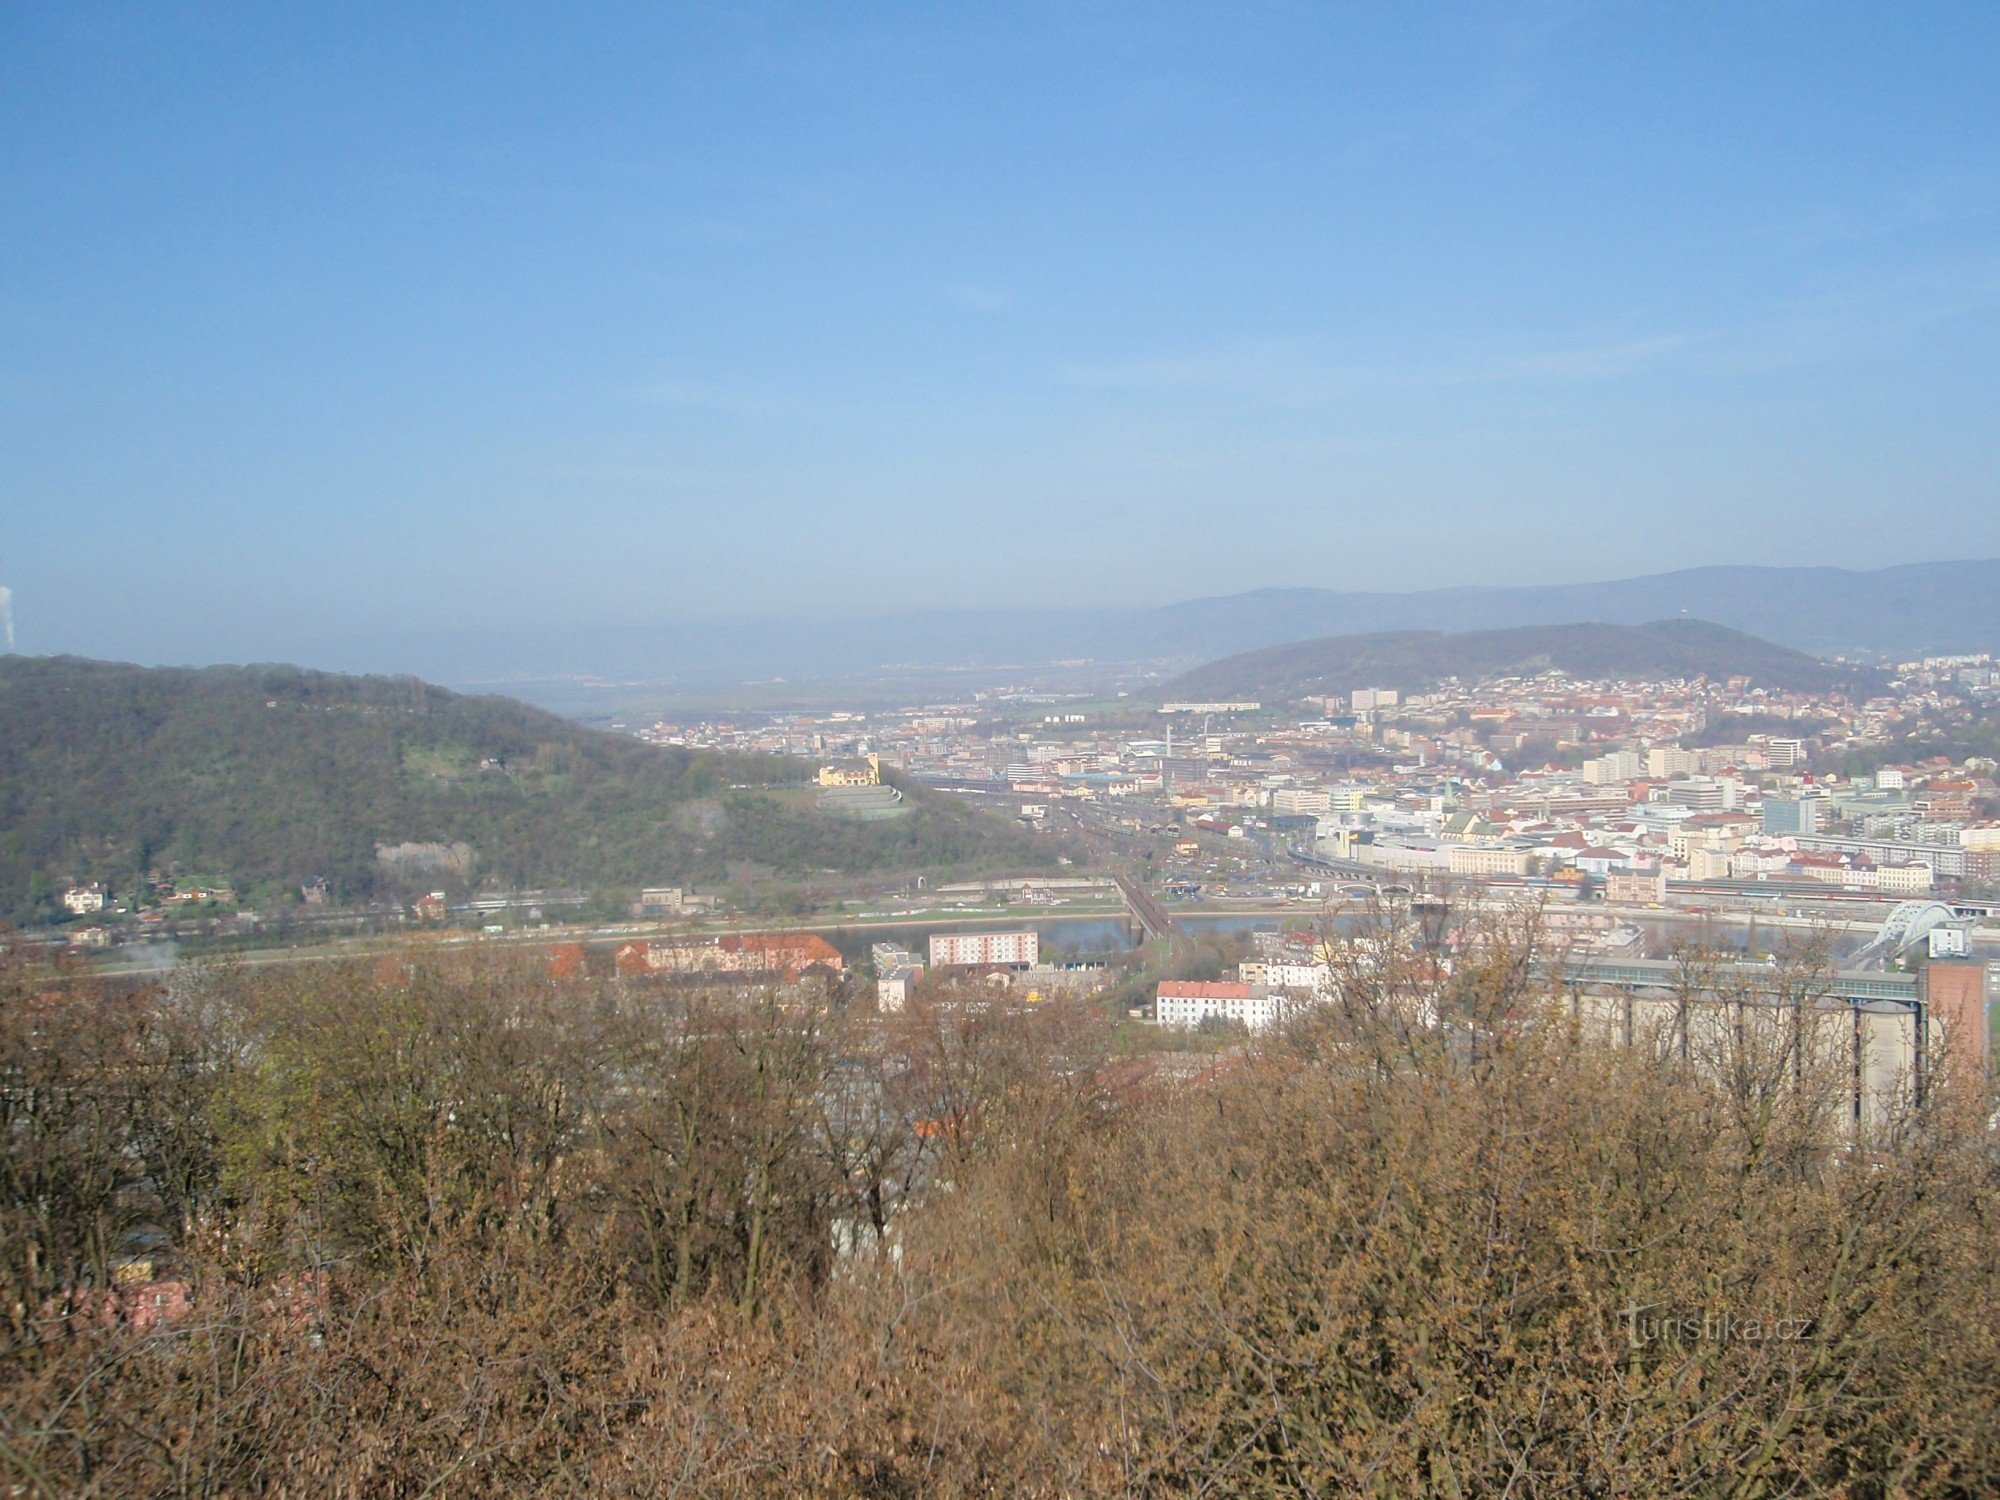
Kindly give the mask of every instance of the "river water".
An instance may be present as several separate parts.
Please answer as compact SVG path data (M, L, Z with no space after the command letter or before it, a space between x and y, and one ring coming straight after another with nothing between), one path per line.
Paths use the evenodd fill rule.
M1691 942L1761 956L1797 951L1808 936L1800 929L1779 927L1769 922L1731 922L1639 916L1629 920L1644 933L1643 954L1660 958ZM1023 914L1016 926L1037 931L1044 959L1058 961L1106 956L1128 951L1135 945L1132 926L1124 920L1097 915L1067 917L1051 913ZM960 930L991 930L997 925L990 919L977 923L941 921L861 931L828 930L826 936L852 960L866 960L872 942L896 941L922 957L931 934ZM1176 921L1191 935L1220 935L1316 924L1318 915L1303 906L1295 915L1176 914ZM1872 933L1842 931L1830 935L1835 955L1850 953L1867 942ZM1980 943L1978 956L2000 960L2000 945ZM1336 929L1351 929L1365 919L1353 917L1334 918Z

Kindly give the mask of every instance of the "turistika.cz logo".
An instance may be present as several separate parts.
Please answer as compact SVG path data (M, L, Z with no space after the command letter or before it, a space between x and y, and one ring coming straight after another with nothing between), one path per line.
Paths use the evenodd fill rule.
M1817 1320L1809 1316L1743 1316L1727 1310L1706 1310L1699 1312L1659 1312L1666 1304L1634 1305L1621 1309L1618 1316L1630 1348L1640 1350L1665 1345L1744 1343L1799 1343L1813 1339Z

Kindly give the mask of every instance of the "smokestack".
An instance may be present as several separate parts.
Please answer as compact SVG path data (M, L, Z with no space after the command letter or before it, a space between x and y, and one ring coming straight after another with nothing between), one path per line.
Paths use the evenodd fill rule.
M0 636L4 636L4 652L11 655L15 648L15 635L11 601L11 589L0 585Z

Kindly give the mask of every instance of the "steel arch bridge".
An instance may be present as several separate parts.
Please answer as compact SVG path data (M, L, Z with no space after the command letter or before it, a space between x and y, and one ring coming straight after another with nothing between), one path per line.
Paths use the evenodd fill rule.
M1957 915L1953 909L1937 901L1912 900L1899 903L1889 914L1876 937L1850 957L1849 964L1858 965L1879 958L1885 961L1893 961L1925 938L1932 929L1955 922Z

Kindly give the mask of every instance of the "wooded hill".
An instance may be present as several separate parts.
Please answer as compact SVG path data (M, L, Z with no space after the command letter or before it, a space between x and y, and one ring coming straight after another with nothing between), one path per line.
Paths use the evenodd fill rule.
M1775 690L1826 691L1843 684L1872 681L1872 675L1702 620L1676 619L1635 626L1594 623L1449 633L1416 630L1322 638L1248 652L1215 661L1171 680L1157 691L1166 699L1255 699L1272 702L1372 687L1421 690L1447 680L1535 674L1555 669L1579 679L1649 681L1746 676L1757 686Z
M917 787L904 787L913 811L889 822L853 823L818 812L803 761L658 749L628 737L591 730L506 698L462 696L411 678L337 676L282 666L153 669L72 658L0 657L0 913L35 916L63 880L103 880L121 891L152 869L231 884L248 896L325 878L337 899L354 899L418 883L444 883L434 869L384 863L377 846L467 844L470 863L449 873L454 882L515 887L715 882L744 862L786 873L1038 865L1049 857L1022 830Z

